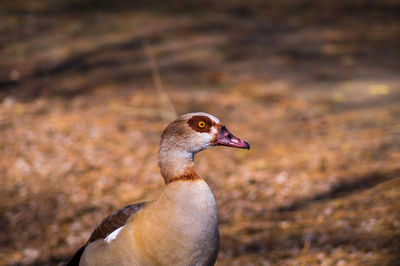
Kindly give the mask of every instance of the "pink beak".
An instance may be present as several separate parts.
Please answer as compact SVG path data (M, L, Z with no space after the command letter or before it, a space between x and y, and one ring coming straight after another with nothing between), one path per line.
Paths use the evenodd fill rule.
M240 139L234 136L234 135L229 132L225 126L221 126L219 130L219 134L218 137L216 141L217 145L221 145L233 147L238 148L246 149L250 149L250 145L247 142Z

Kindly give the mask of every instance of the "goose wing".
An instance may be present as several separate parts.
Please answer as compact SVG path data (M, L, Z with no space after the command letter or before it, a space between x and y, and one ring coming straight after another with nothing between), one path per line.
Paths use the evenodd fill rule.
M99 239L103 239L119 228L125 225L129 217L143 209L145 205L150 202L142 202L140 203L132 204L124 207L118 210L113 212L102 221L93 232L85 245L78 249L72 258L66 266L79 266L79 262L87 244L95 241Z

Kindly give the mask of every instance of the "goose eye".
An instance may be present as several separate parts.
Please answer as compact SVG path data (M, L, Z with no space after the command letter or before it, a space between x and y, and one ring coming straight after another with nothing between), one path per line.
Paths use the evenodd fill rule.
M204 128L206 125L207 124L203 121L201 121L198 123L198 127L200 128Z

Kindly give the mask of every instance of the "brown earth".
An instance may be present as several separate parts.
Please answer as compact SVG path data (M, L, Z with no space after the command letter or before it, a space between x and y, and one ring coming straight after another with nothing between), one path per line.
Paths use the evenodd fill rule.
M217 265L400 265L400 5L396 0L348 1L288 1L225 1L219 4L209 1L173 1L167 4L162 1L27 1L13 0L0 4L0 222L0 265L57 265L68 259L78 247L84 243L97 223L112 210L133 202L155 199L163 187L156 160L159 136L173 115L162 106L162 97L154 88L148 60L143 50L144 44L152 47L168 94L178 113L201 111L212 113L221 119L233 133L247 140L251 145L251 151L217 148L205 151L196 156L198 172L209 184L215 195L219 209L221 244Z

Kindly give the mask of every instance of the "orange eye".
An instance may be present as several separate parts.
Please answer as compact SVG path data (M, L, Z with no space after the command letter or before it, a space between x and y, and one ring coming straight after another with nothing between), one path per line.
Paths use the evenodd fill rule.
M207 124L203 121L201 121L198 123L198 127L200 128L204 128L206 125Z

